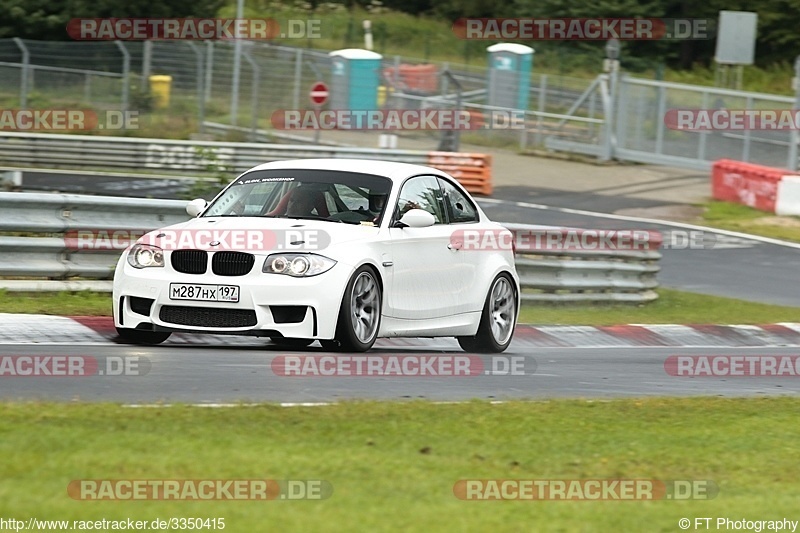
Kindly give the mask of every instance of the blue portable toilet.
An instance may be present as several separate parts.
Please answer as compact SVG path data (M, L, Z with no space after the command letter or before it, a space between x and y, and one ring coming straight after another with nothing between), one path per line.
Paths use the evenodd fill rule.
M529 96L530 78L534 49L524 45L513 43L498 43L487 48L489 65L487 85L488 105L507 108L527 110Z
M372 110L378 109L378 91L382 56L376 52L360 49L343 49L330 52L331 62L331 109Z

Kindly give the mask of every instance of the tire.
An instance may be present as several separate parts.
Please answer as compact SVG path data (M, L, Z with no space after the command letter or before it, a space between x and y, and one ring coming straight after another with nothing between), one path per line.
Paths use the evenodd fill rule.
M467 352L486 353L500 353L506 350L512 339L519 305L518 296L513 280L508 273L501 273L493 280L487 295L481 317L478 330L475 336L467 336L457 337L460 346Z
M171 336L171 332L157 332L133 329L129 328L115 328L120 338L127 342L135 344L156 345L164 342Z
M380 327L382 304L382 294L377 276L374 270L367 266L361 266L353 275L346 287L340 307L334 341L326 341L322 343L323 347L330 349L339 348L334 351L355 352L366 352L372 347L377 337Z
M299 349L307 347L313 343L314 339L291 338L281 337L270 337L270 340L275 344L282 347L292 348Z

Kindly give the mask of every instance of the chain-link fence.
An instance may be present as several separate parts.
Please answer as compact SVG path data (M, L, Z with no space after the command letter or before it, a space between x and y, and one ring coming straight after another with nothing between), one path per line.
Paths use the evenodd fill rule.
M454 149L459 139L494 146L571 151L594 156L673 165L700 169L709 167L711 161L724 157L796 169L796 136L786 132L693 132L669 130L664 123L665 112L673 108L792 109L792 98L671 83L604 74L592 80L533 72L528 81L527 109L518 110L490 105L493 78L488 68L396 56L381 59L376 106L387 109L463 109L482 117L485 128L467 132L419 131L402 133L428 141L431 149ZM276 110L312 109L308 91L316 80L331 84L333 61L328 52L255 42L194 41L106 42L46 42L15 39L0 39L0 108L44 108L89 107L96 109L125 109L148 113L155 104L149 85L151 75L169 76L170 103L162 112L184 119L191 131L202 132L208 123L237 126L248 140L273 139L271 117ZM522 114L523 120L512 127L493 123L492 114ZM240 47L237 78L236 47ZM336 99L332 97L326 105L330 109ZM303 131L308 141L316 137Z

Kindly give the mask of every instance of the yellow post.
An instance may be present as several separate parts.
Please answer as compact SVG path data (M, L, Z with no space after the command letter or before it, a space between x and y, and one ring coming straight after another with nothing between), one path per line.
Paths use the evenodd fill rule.
M149 77L150 87L150 91L154 98L154 107L160 109L168 107L170 100L171 87L172 77L167 75L153 75Z
M378 107L383 107L386 101L387 94L387 90L386 86L380 85L378 89L377 101Z

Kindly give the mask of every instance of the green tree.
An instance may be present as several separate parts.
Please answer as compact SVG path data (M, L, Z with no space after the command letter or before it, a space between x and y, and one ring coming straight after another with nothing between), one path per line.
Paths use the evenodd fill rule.
M167 3L163 0L0 0L0 38L16 37L43 40L70 40L66 30L67 23L73 18L140 17L156 18L169 17L213 17L226 0L171 0Z

